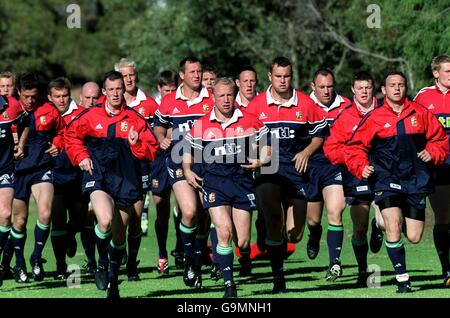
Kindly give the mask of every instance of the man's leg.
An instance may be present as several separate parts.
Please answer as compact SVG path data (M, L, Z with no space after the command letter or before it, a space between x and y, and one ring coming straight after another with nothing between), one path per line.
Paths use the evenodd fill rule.
M37 223L34 230L35 242L34 248L30 258L30 263L32 267L32 273L35 281L42 281L45 274L42 263L42 252L50 233L51 212L54 193L54 187L52 183L44 182L40 183L34 184L31 187L32 194L36 202L38 215Z
M106 192L99 190L91 192L90 197L91 203L97 219L97 224L95 228L96 239L96 243L99 255L98 264L95 281L98 289L106 291L108 279L108 266L109 262L108 257L108 248L110 244L111 237L112 217L113 219L114 204L113 199Z
M154 227L158 244L158 248L159 252L158 256L157 263L158 270L160 274L168 274L169 270L168 257L167 247L166 243L167 243L168 232L170 213L170 189L160 195L153 194L153 201L155 205L156 211L156 217Z
M233 276L233 253L232 240L233 226L231 218L231 206L218 206L209 208L209 212L211 216L211 219L216 229L218 239L217 250L217 262L219 263L224 281L225 287L225 291L224 298L237 297Z
M353 225L352 245L355 256L358 266L358 273L357 286L362 287L367 287L367 276L368 278L367 269L367 263L368 245L367 236L368 224L370 208L369 203L365 202L361 202L350 207L350 213Z
M323 207L323 200L318 202L307 202L307 224L309 231L309 236L307 244L307 253L308 257L312 260L316 258L319 252L320 248L320 241L323 229L322 230L321 222Z
M250 245L251 235L251 225L252 213L248 211L240 209L234 208L232 210L232 221L234 226L235 232L234 238L235 244L238 248L241 256L239 260L241 267L240 271L239 276L249 276L251 273Z
M333 281L338 277L342 275L342 268L340 264L340 256L342 249L344 234L344 230L342 220L342 214L345 207L345 199L342 185L329 185L323 188L323 195L326 205L328 225L327 240L329 259L329 268L326 275L326 280Z
M6 187L4 188L0 188L0 256L3 251L8 240L9 234L10 236L11 226L12 205L14 194L14 189L10 187ZM3 282L3 268L0 268L0 287Z
M122 258L125 250L126 242L126 230L128 223L130 214L134 208L133 206L129 207L118 207L116 206L114 210L112 224L112 239L110 243L109 249L110 261L110 268L108 280L109 282L107 290L107 298L111 299L115 299L120 298L118 286L118 280L119 270ZM140 228L140 222L139 225Z
M272 293L274 294L283 293L286 291L286 287L283 267L285 251L284 252L283 233L285 229L285 218L281 203L281 189L278 184L266 182L258 185L256 189L256 196L259 208L263 211L266 224L267 235L266 242L271 265L274 282Z
M177 202L179 203L182 215L182 219L180 225L181 235L184 247L185 267L183 277L185 284L192 287L201 287L201 276L198 268L195 268L195 258L194 249L197 230L197 210L199 205L198 196L195 190L188 184L186 180L181 180L174 183L173 188Z
M450 185L444 185L440 186L436 186L436 190L434 194L430 195L430 201L435 217L435 224L433 230L433 237L436 250L441 264L442 272L444 276L444 283L446 286L450 286L450 263L449 259L450 241L450 212L449 208L450 204Z
M24 256L24 248L27 234L26 230L26 226L28 217L28 205L29 199L23 200L14 198L13 203L13 208L12 212L13 216L13 226L11 230L11 241L13 246L16 259L16 264L14 269L15 273L15 279L17 283L24 283L28 282L28 277L26 268L26 264Z

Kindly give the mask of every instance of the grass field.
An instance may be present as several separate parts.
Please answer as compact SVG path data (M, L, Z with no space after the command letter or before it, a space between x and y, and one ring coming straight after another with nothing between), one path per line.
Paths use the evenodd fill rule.
M356 281L357 268L351 245L351 225L347 209L344 220L345 236L342 254L343 276L333 283L329 283L324 280L327 263L326 235L322 237L320 255L312 262L306 256L306 236L297 246L297 250L285 263L285 268L288 292L280 297L287 298L391 298L395 297L406 298L449 298L450 290L443 287L438 258L433 245L432 233L433 219L431 212L427 211L427 224L422 242L418 246L406 243L407 265L414 292L406 295L396 295L393 269L384 247L376 256L369 252L368 263L379 266L381 275L381 288L353 288ZM180 270L175 269L172 258L170 259L171 271L169 276L160 277L156 269L157 245L152 225L155 213L150 213L150 234L143 239L139 256L141 282L127 282L125 273L122 271L120 289L122 297L203 298L221 298L223 294L222 281L216 282L209 279L209 268L203 270L203 288L199 290L188 289L183 283ZM78 288L69 288L65 282L55 281L52 276L55 269L54 258L49 239L42 256L49 261L44 265L47 275L44 281L18 285L12 280L5 280L0 290L0 298L105 298L105 292L96 289L93 277L82 276ZM243 279L235 276L238 287L238 297L274 298L271 294L272 283L269 261L255 261L252 277ZM28 236L25 252L27 261L32 250L33 232L36 216L33 204L28 227ZM68 264L82 265L84 261L84 254L78 237L78 251L75 257L68 260ZM168 246L169 252L174 246L173 223L171 218Z

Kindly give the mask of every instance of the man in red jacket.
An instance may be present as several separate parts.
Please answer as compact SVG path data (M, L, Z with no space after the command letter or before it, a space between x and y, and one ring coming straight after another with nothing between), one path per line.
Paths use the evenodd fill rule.
M25 127L29 126L29 131L24 149L25 157L16 163L15 172L16 181L13 208L13 226L11 233L16 258L15 279L18 283L28 282L24 256L24 248L26 237L26 226L29 210L29 199L32 194L35 199L38 212L38 219L34 230L35 242L34 248L30 258L30 262L32 269L32 274L35 281L42 281L44 277L44 270L42 264L42 252L50 232L51 210L54 192L53 179L53 159L63 148L63 137L64 121L56 108L50 103L41 104L38 99L39 93L39 81L35 73L28 73L21 76L18 81L18 87L21 105L28 113L26 119L16 125L20 141L23 136Z
M433 236L435 245L441 264L444 281L445 286L450 286L450 263L449 259L450 245L450 237L449 233L450 227L450 158L448 157L443 165L435 168L434 175L436 186L436 192L429 197L435 218L435 223L433 231ZM450 133L450 68L450 56L446 55L436 56L432 61L431 68L436 83L432 86L423 88L417 95L414 100L424 106L436 116L443 126L448 136Z
M96 280L97 287L104 287L108 281L107 290L107 298L119 298L118 279L118 272L126 244L125 237L129 217L135 203L142 198L142 190L140 160L154 160L158 147L157 142L144 118L136 112L126 106L124 98L124 82L122 74L112 70L105 75L103 93L106 97L102 104L87 109L74 119L68 126L65 134L66 148L67 153L72 163L79 166L84 172L83 179L83 192L89 194L98 223L95 229L99 256ZM108 257L106 253L109 244L110 270L108 277L107 268Z
M352 104L348 106L338 115L330 129L330 135L326 138L323 148L326 156L332 164L338 165L342 165L342 182L347 203L350 205L350 212L353 224L353 228L352 245L358 265L358 275L357 286L363 287L367 287L367 255L369 247L367 240L367 234L370 206L373 199L373 194L367 180L359 180L346 169L343 149L347 140L350 139L353 133L364 116L378 106L377 100L373 97L373 90L374 82L372 76L363 70L354 74L351 88L354 95ZM383 236L382 232L376 225L372 225L371 248L372 252L378 252L382 245ZM380 214L377 207L375 213Z
M411 292L411 286L406 267L405 249L401 237L403 227L409 241L414 244L420 241L424 228L426 196L434 191L430 164L439 165L443 163L449 154L448 138L442 126L432 113L420 105L410 101L406 97L407 85L405 75L400 72L391 72L386 75L382 88L385 99L383 105L370 113L361 123L348 143L345 149L345 162L350 172L360 179L367 178L375 194L375 202L380 208L386 229L386 245L388 254L394 268L398 285L397 292L402 293Z

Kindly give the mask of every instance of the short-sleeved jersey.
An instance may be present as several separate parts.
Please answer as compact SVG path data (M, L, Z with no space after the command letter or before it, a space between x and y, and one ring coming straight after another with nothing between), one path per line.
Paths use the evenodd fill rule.
M312 137L325 137L328 132L328 126L322 111L315 105L312 99L299 91L294 90L291 99L287 102L283 104L275 101L271 95L269 86L266 92L260 94L253 99L247 107L246 111L254 115L268 127L271 133L272 147L276 141L279 145L279 151L273 146L272 153L272 158L278 157L281 163L292 163L293 157L309 145Z
M239 165L244 164L248 164L248 158L256 159L258 156L258 149L252 146L270 145L270 140L269 129L253 115L235 108L232 116L228 122L224 123L217 119L214 110L209 114L196 121L193 127L185 138L191 147L191 152L198 163L202 162L206 173L222 176L227 176L249 174Z
M65 123L60 113L53 104L48 102L38 106L28 113L26 120L19 122L18 127L18 133L20 137L25 127L29 125L29 132L24 150L25 154L24 158L21 160L16 162L16 172L40 169L51 167L53 161L51 156L45 152L50 146L52 144L57 147L59 151L62 151L64 147L64 131Z
M188 100L181 92L182 85L180 85L176 91L168 94L162 99L160 107L155 111L154 126L160 126L167 129L172 128L172 144L174 145L183 139L192 127L195 121L199 118L210 112L214 106L214 102L211 95L211 92L204 87L203 86L198 97L192 100Z
M385 100L383 105L373 110L363 119L344 149L346 165L351 173L361 180L364 166L370 165L374 166L375 173L369 180L373 191L392 191L409 194L420 193L429 193L433 191L429 164L423 162L416 154L426 149L432 158L431 163L436 165L443 164L449 153L448 138L442 126L432 113L421 105L410 101L406 99L400 114L395 113Z
M310 95L311 98L320 109L324 112L324 116L325 116L329 124L331 125L337 117L343 110L344 109L351 104L351 101L347 98L341 95L337 94L336 93L335 98L332 104L328 106L325 105L320 102L312 91Z
M421 89L415 97L414 101L422 105L434 114L443 126L448 136L450 136L450 91L443 92L445 91L440 88L438 83L436 81L435 85ZM447 157L446 164L450 165L450 157Z
M24 110L16 99L12 97L2 96L0 94L0 172L6 169L12 170L14 163L14 142L12 132L12 125L20 121L20 120L25 114Z

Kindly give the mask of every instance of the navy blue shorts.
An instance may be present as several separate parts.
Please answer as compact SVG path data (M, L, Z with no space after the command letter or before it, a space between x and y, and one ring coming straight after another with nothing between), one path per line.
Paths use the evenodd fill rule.
M140 167L141 165L141 172L142 188L144 193L147 193L150 189L149 181L150 179L151 172L152 162L141 162Z
M374 200L374 195L372 194L365 194L367 195L348 196L346 196L346 203L351 206L354 206L366 203L369 204Z
M91 177L90 173L84 172L82 184L82 191L84 195L89 195L96 190L100 190L109 194L113 198L116 205L120 207L127 207L131 206L138 201L143 199L143 194L142 189L140 184L132 184L128 182L122 177L114 176L110 176L106 179L102 178L95 174L95 169L94 173Z
M176 164L172 161L170 157L168 157L166 161L167 165L167 169L169 177L169 180L170 186L173 186L176 182L184 180L186 180L182 166L182 164ZM192 167L192 171L202 178L204 174L204 172L202 164L193 164Z
M14 167L12 167L8 169L3 169L0 173L0 188L15 188L14 171Z
M53 170L47 167L31 173L23 174L19 172L15 174L15 188L14 186L15 192L14 197L21 200L25 201L29 199L31 194L31 186L36 184L43 183L53 183Z
M305 199L307 183L306 182L303 175L296 171L294 164L280 162L279 167L277 173L273 174L258 174L256 177L256 185L263 183L273 183L281 186L283 190L283 195L292 198Z
M408 194L390 191L383 191L381 192L376 192L374 198L375 202L379 207L381 212L385 209L393 207L399 207L402 211L402 215L405 217L421 221L425 221L425 216L426 200L427 194Z
M306 189L306 197L308 202L323 202L323 197L322 190L326 187L332 185L342 185L342 178L341 167L330 163L326 163L314 164L310 161L309 161L307 170L308 182Z
M150 190L153 194L161 196L172 188L169 180L169 175L166 160L169 157L163 154L158 154L154 161L152 162L150 180L149 184Z
M231 206L234 208L241 209L250 212L256 209L255 187L253 178L250 176L237 175L224 177L206 173L203 180L203 206L205 209L219 206Z

